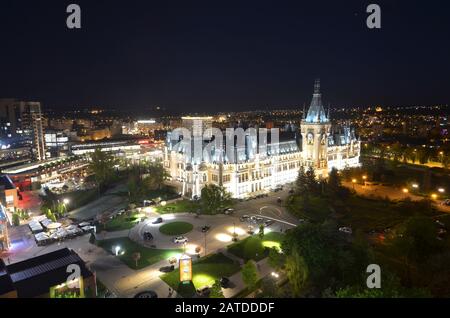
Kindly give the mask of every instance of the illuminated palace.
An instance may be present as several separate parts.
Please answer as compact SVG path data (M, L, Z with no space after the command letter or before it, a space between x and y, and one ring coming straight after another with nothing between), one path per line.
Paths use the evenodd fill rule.
M318 178L326 178L331 168L341 169L358 166L360 154L360 142L356 136L354 130L349 127L335 127L330 123L329 112L325 111L322 103L320 89L320 81L316 80L313 97L307 113L305 112L301 122L300 129L288 133L284 132L279 134L278 138L269 138L266 147L257 146L262 139L248 129L244 132L243 143L239 144L234 141L231 148L224 142L219 144L209 135L202 134L203 131L212 125L211 117L183 117L183 126L187 129L193 130L193 135L188 140L180 135L175 136L169 134L164 157L164 165L173 180L181 183L182 194L193 197L199 197L203 186L207 184L214 184L222 186L236 198L243 198L263 193L287 183L295 181L300 167L313 167ZM191 151L195 142L199 142L204 150L200 152Z

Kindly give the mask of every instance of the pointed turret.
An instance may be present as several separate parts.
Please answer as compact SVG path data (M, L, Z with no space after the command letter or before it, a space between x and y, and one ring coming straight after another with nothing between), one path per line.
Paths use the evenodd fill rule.
M324 109L321 98L320 87L320 79L316 79L314 87L314 93L305 121L309 123L316 123L327 122L329 121Z

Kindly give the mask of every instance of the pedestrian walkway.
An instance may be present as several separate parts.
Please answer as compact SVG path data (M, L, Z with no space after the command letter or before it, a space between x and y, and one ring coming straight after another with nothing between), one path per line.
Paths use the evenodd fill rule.
M231 298L235 296L240 292L245 289L245 285L243 281L241 272L239 272L229 277L232 288L222 289L224 294L225 298ZM268 263L268 257L256 263L257 269L259 274L258 277L263 278L271 274L273 270Z

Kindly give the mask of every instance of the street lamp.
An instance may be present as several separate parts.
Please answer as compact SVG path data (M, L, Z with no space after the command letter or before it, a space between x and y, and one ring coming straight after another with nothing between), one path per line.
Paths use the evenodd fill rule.
M409 192L410 191L406 188L403 188L402 190L404 194L405 192L405 194Z
M358 181L356 179L352 179L353 189L355 189L355 183Z
M412 184L412 186L414 189L418 189L419 187L419 185L417 184Z
M431 195L432 199L436 200L438 196L438 195L434 193L432 194Z
M444 188L440 188L437 190L441 193L444 193L445 191L445 189Z
M364 182L364 187L366 185L366 181L367 177L366 175L363 175L362 178Z

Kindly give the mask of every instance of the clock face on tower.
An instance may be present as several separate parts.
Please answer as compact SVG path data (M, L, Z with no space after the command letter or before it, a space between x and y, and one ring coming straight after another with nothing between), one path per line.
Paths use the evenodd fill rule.
M312 145L314 141L313 137L314 139L313 133L309 132L307 135L307 143L308 145Z

